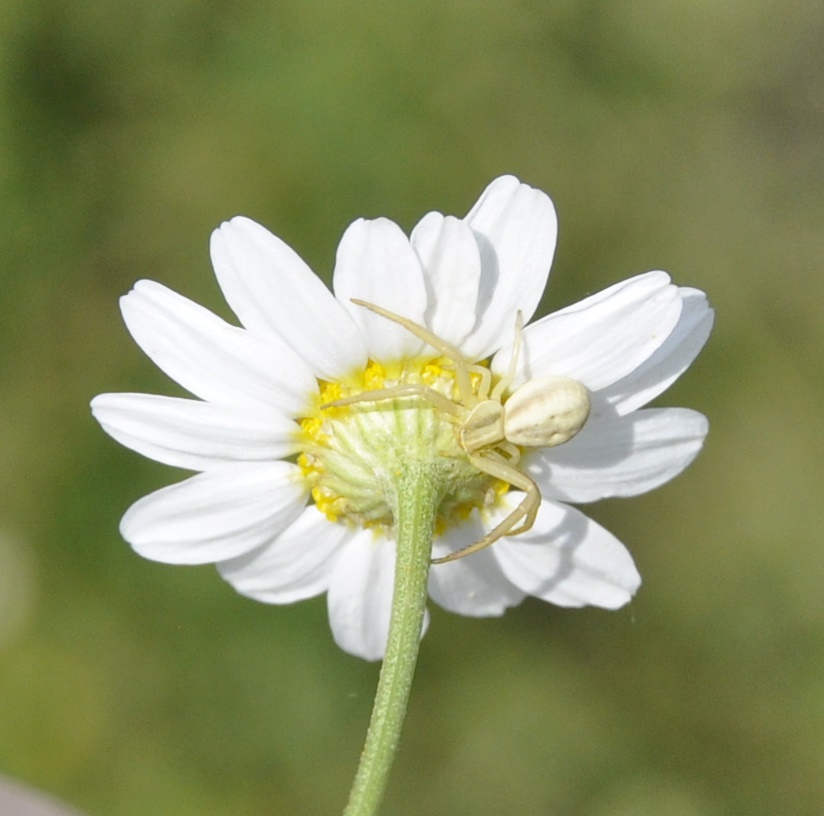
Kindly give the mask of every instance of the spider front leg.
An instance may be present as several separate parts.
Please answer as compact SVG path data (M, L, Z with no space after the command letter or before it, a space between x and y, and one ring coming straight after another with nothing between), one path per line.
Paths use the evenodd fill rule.
M497 452L491 450L470 454L469 461L478 469L525 492L524 498L512 512L480 540L446 556L430 560L432 564L448 563L486 548L504 536L518 535L529 530L534 524L541 501L541 494L537 485L530 477L518 470Z
M321 410L364 402L373 402L410 396L418 396L424 398L437 408L447 413L454 415L459 414L461 410L457 403L429 386L415 383L406 383L387 388L362 392L358 394L325 403L320 406Z
M469 365L458 348L434 334L424 327L402 316L374 304L352 297L351 302L382 316L404 327L411 333L451 360L454 364L456 381L463 402L466 407L471 407L475 402L469 371Z

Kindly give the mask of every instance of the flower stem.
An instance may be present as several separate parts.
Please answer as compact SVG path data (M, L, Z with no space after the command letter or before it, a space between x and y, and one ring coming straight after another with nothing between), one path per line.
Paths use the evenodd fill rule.
M396 484L395 516L396 558L393 600L388 639L369 727L361 758L344 816L372 816L378 812L399 743L401 730L405 716L418 654L427 596L427 585L436 512L441 498L442 484L429 465L410 463Z

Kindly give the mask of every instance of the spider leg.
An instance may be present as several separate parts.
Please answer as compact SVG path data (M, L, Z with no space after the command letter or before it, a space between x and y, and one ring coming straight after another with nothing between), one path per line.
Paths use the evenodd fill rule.
M430 560L432 564L447 563L479 551L491 545L504 536L517 535L527 531L533 526L540 504L541 495L538 487L530 477L515 468L502 456L494 451L487 451L482 453L469 455L469 460L476 467L492 476L519 488L525 492L524 498L514 510L480 540L449 555Z
M503 394L509 387L514 379L518 356L519 356L522 343L523 325L523 317L522 313L519 309L516 316L515 334L513 344L513 349L507 374L499 380L491 394L490 398L494 400L501 400Z
M474 364L468 364L467 367L469 371L478 375L480 379L477 392L477 401L484 401L488 399L491 388L492 372L485 366Z
M491 383L492 379L492 373L489 368L481 364L469 363L465 363L467 370L472 374L476 374L479 378L479 382L476 393L473 398L470 404L485 401L489 398L489 394L492 389ZM449 370L455 370L455 365L444 365L443 367Z
M402 316L363 300L352 298L351 302L368 309L402 326L417 337L445 356L451 359L455 365L456 379L462 400L467 407L471 407L476 402L472 389L468 363L459 350L424 327Z
M431 387L415 383L406 383L387 388L362 392L358 394L328 402L320 406L321 410L364 402L377 402L382 400L414 396L418 396L425 399L437 408L447 413L455 415L461 413L461 408L457 403Z
M502 441L496 446L496 450L506 459L509 464L514 466L520 461L521 453L518 447L512 443L506 441Z

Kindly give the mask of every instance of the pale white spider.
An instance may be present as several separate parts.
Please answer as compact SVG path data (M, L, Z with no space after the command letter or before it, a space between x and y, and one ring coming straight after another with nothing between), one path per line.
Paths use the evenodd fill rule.
M452 361L459 399L451 399L433 388L419 383L402 383L386 388L368 391L324 404L323 409L359 403L410 396L421 397L450 416L455 423L456 439L471 465L492 477L524 491L525 496L517 508L479 541L441 558L432 559L433 564L449 562L486 548L502 537L524 533L533 526L541 500L540 489L530 477L517 468L523 448L557 446L569 440L582 429L590 413L590 399L588 389L576 380L561 376L546 376L528 380L506 397L506 392L512 382L521 342L521 315L517 317L513 352L508 373L493 386L490 368L467 361L458 349L413 321L368 302L352 298L353 303L364 307L400 325ZM478 376L477 390L472 385L471 374Z

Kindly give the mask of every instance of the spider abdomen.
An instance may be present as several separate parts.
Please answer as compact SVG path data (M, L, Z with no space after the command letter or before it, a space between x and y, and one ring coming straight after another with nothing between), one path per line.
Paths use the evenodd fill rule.
M526 381L504 403L504 435L507 441L522 447L548 447L560 445L572 438L582 429L589 415L591 406L588 388L576 380L561 376L546 376Z

